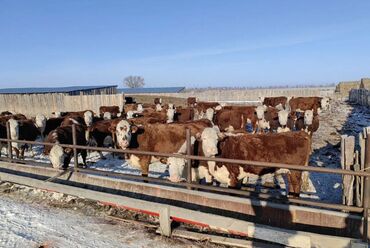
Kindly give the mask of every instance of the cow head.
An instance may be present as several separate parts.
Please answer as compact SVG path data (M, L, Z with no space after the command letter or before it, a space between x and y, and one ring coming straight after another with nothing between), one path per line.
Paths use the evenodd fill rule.
M40 131L42 134L44 131L46 126L46 122L47 120L45 116L41 114L37 114L35 120L35 124L36 126Z
M162 111L162 107L161 104L157 103L159 104L156 104L156 110L157 112L161 112Z
M264 114L267 110L267 106L265 105L259 105L261 106L257 106L255 110L256 110L256 113L257 117L259 120L264 119Z
M168 105L168 109L174 109L174 104L170 103Z
M126 117L127 119L131 119L134 118L134 111L131 111L131 110L127 112L127 116Z
M93 112L91 111L85 111L84 114L84 120L87 127L91 126L93 122Z
M50 162L52 163L53 168L57 168L58 169L64 166L64 162L65 162L66 155L64 152L64 150L60 145L56 144L51 149L49 155Z
M286 126L288 121L289 113L287 110L281 110L278 112L278 116L279 124L282 126Z
M321 100L321 109L324 110L324 111L329 109L330 101L331 100L327 97L323 97Z
M182 177L185 170L185 159L182 158L170 157L167 160L167 162L169 170L169 176L170 174L169 180L172 182L180 182Z
M208 108L206 111L206 119L211 120L209 121L213 122L213 119L215 110L212 108Z
M138 104L137 107L137 112L141 113L141 111L142 113L144 109L143 108L142 104Z
M304 122L305 126L313 125L312 124L313 120L313 110L306 110L304 113Z
M103 118L104 120L108 120L112 119L112 114L109 112L104 112Z
M198 133L196 134L196 138L202 142L202 150L204 154L204 156L208 157L212 157L218 154L218 150L217 145L220 138L223 138L222 134L218 132L215 128L207 127L201 132L203 133Z
M121 149L125 149L129 147L132 135L132 133L136 131L137 130L133 128L127 120L122 120L117 124L116 129L117 143Z
M167 112L167 123L172 123L174 122L175 110L176 109L168 109Z

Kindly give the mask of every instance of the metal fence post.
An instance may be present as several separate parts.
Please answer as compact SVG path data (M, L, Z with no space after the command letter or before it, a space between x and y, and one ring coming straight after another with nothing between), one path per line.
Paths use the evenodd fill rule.
M187 128L186 131L186 151L188 156L192 155L191 148L191 133L190 129ZM192 182L192 161L189 157L187 160L187 181L190 185ZM188 189L191 189L191 187L188 187Z
M7 142L8 148L8 157L9 159L13 159L12 148L12 142L10 141ZM9 122L6 123L7 139L11 139L10 124Z
M369 230L370 232L369 223L369 219L370 195L370 177L366 176L364 180L364 195L363 204L364 210L363 215L364 219L363 228L363 241L367 242L370 241L370 235ZM365 171L369 168L370 168L370 131L368 128L366 134L365 156L365 160L364 167Z
M72 139L74 147L73 147L74 163L74 170L77 170L78 165L78 161L77 148L75 146L77 145L76 136L76 126L74 123L72 126Z

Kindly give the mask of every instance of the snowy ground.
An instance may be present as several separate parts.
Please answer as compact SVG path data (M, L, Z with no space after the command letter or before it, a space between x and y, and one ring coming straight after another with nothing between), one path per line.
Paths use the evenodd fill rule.
M312 147L313 151L309 165L314 166L333 168L340 168L340 135L345 134L352 135L356 135L361 132L363 127L370 125L370 110L366 107L355 105L351 105L346 102L340 101L333 101L331 105L331 110L320 114L320 128L313 136L313 140ZM317 173L310 173L311 184L309 191L312 193L304 194L300 196L334 203L340 203L342 196L340 184L342 180L340 175ZM132 167L125 161L116 157L112 157L108 152L103 154L108 158L105 160L101 160L97 152L91 152L88 156L88 164L90 168L101 170L130 174L140 175L140 170ZM150 172L148 176L166 178L168 175L167 166L158 162L154 164L150 165ZM33 160L39 162L49 163L48 157L42 155L42 146L33 146L34 157L31 152L26 152L26 160ZM267 182L273 179L266 176ZM2 154L6 153L5 147ZM79 163L82 163L80 156ZM252 178L251 182L256 182Z
M96 216L88 216L72 210L51 208L38 204L25 203L2 195L0 198L0 247L62 247L90 247L94 248L103 247L157 247L162 248L179 247L201 247L186 241L186 243L167 239L152 233L148 233L146 229L134 225Z

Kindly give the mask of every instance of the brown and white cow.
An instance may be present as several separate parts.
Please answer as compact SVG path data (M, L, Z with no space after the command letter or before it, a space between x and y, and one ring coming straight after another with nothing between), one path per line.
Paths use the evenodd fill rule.
M296 98L292 98L289 102L290 109L294 112L298 111L303 112L307 110L313 110L315 114L318 113L319 115L322 110L327 110L329 107L329 98L325 97L294 97Z
M225 106L224 108L216 112L214 120L215 125L219 127L221 131L226 131L243 130L248 129L248 132L254 133L257 128L257 117L255 113L255 106Z
M171 153L186 153L186 128L190 129L192 136L199 136L206 127L212 127L212 123L207 120L192 121L183 123L157 124L148 124L141 126L132 125L123 119L117 126L117 142L122 150L127 148L144 151ZM129 158L129 162L132 166L140 168L143 176L148 176L149 164L156 161L167 162L165 158L159 158L151 156L141 155L133 155L131 154ZM185 160L170 159L170 179L172 181L180 181L179 175L174 172L178 171L171 168L177 168L182 166L185 164ZM217 146L213 147L207 147L206 151L210 153L217 153ZM206 140L204 144L208 144ZM176 161L176 165L172 163Z
M33 120L19 120L11 119L8 121L10 125L10 131L11 139L16 140L36 141L37 137L41 135L40 129L36 125ZM25 149L27 146L27 144L23 144L14 142L12 142L13 149L14 149L16 153L16 157L19 158L23 159L24 157L24 153Z
M66 126L62 127L59 127L51 132L50 132L45 141L45 142L50 143L56 143L52 146L45 146L44 150L44 154L49 156L49 158L54 168L60 168L64 169L68 168L70 162L73 154L73 148L63 148L58 144L73 144L72 131L72 126ZM82 145L82 146L86 145L85 133L85 129L80 125L76 125L76 137L77 145ZM87 167L86 163L87 151L85 150L77 149L77 153L81 155L83 161L83 165Z
M218 157L251 161L279 163L306 166L308 165L309 157L311 150L311 138L306 132L289 132L287 133L271 133L254 135L242 134L225 137L218 145L219 149L218 153ZM207 170L212 177L219 183L226 184L230 187L237 187L243 179L251 175L256 175L260 176L271 173L281 174L287 170L280 170L276 168L262 167L215 162L208 161ZM302 171L290 171L287 176L289 184L289 192L298 195L300 191L302 183L301 177ZM205 169L203 166L203 175L199 173L200 169L197 169L198 173L194 173L194 178L197 179L196 176L204 176Z

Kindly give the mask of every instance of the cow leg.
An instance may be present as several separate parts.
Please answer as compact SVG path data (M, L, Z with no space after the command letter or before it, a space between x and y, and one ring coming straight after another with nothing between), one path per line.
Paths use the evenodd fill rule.
M301 176L302 172L296 171L292 171L288 174L289 192L290 195L298 197L300 193L301 183Z
M101 151L98 151L100 158L101 159L105 160L106 158Z
M16 154L16 158L18 158L19 160L20 153L19 149L14 147L11 148L14 150Z
M66 170L69 166L70 162L72 158L72 154L71 153L67 153L67 155L64 160L64 163L62 169Z
M87 151L85 150L81 150L81 155L83 162L83 167L86 168L87 168L86 158L87 156Z
M140 159L139 161L141 169L142 175L142 176L147 177L148 177L149 169L149 165L151 160L151 156L143 156L141 157L140 155Z

